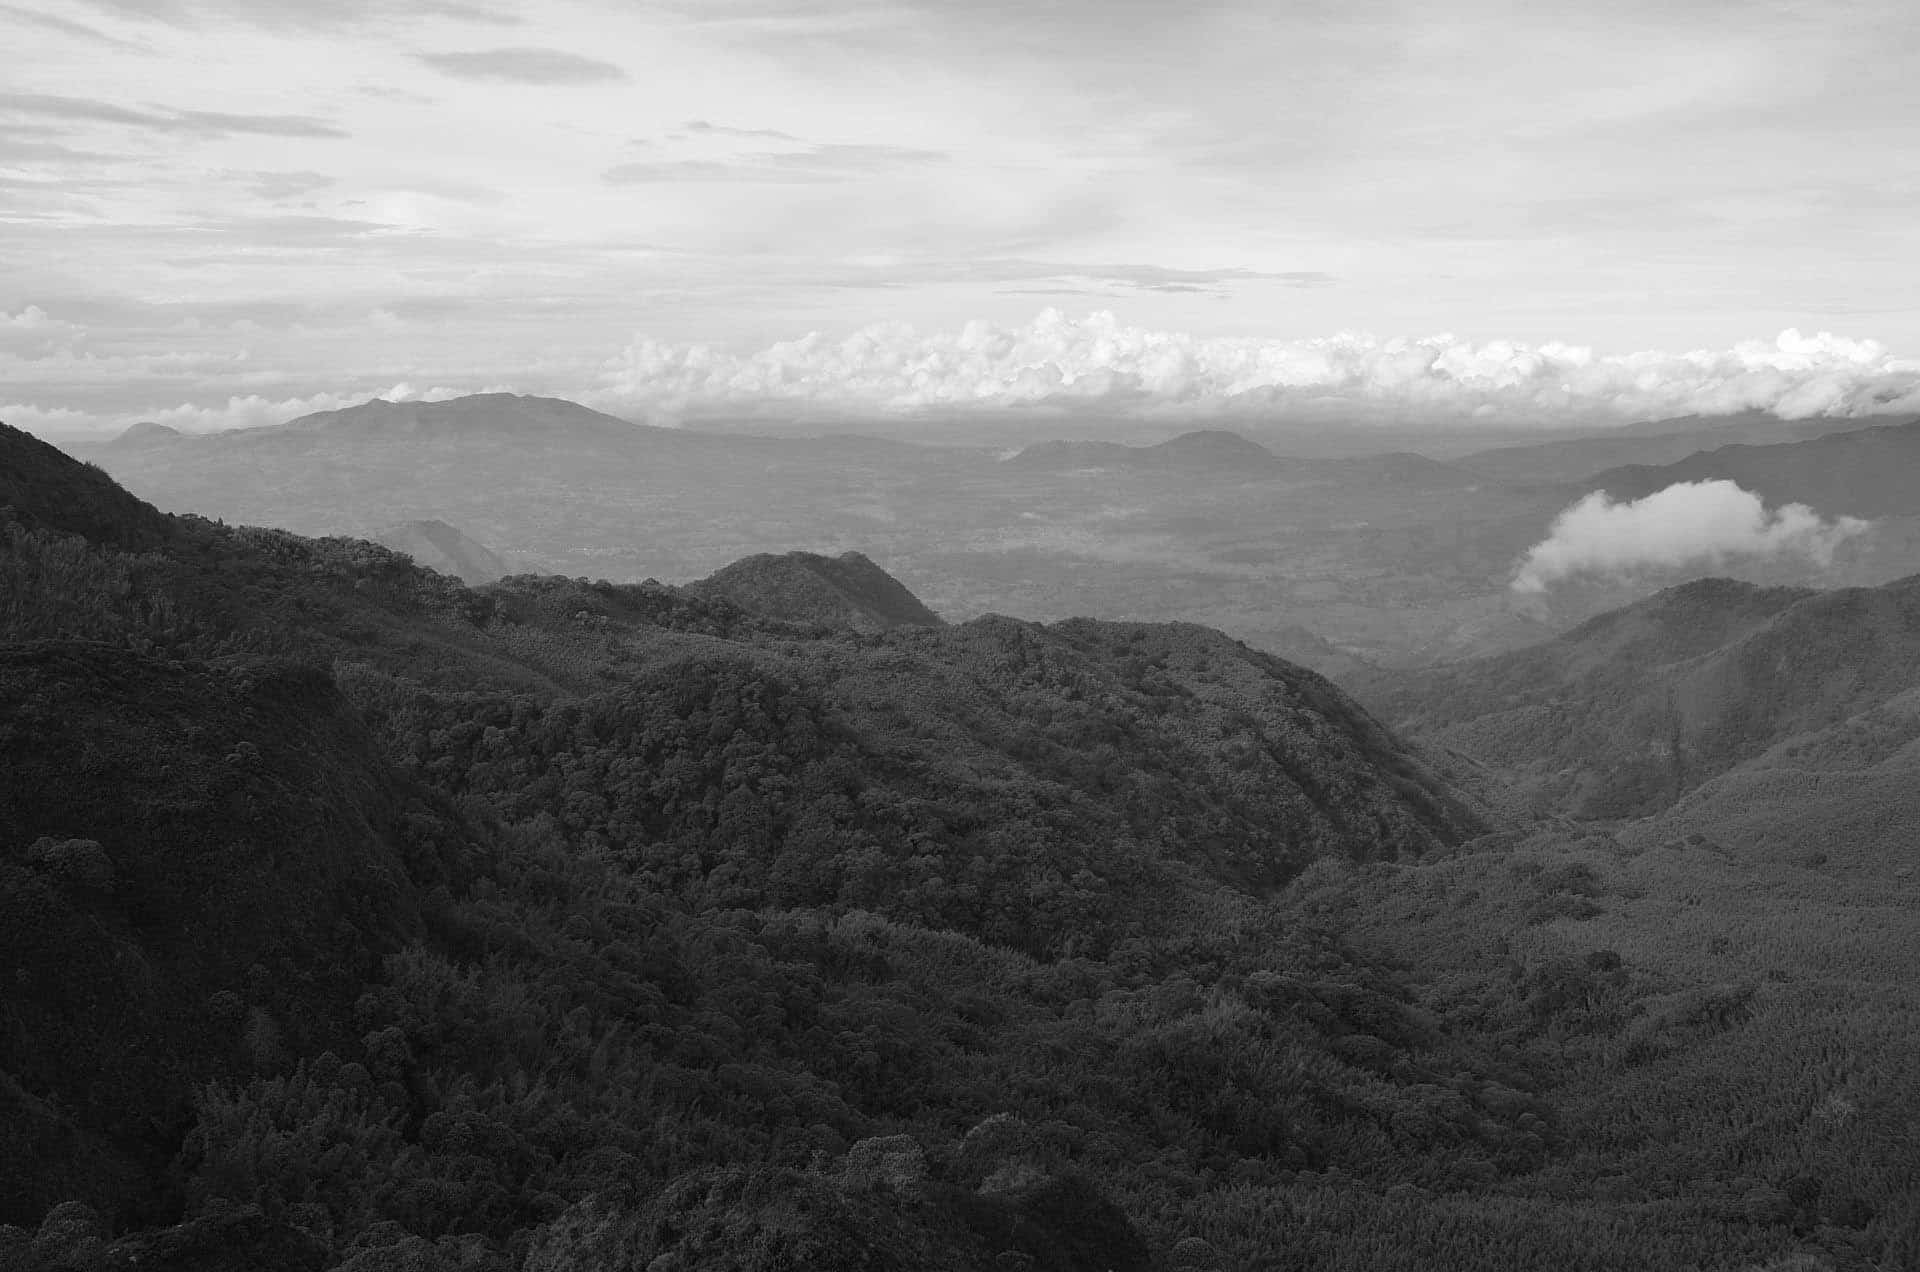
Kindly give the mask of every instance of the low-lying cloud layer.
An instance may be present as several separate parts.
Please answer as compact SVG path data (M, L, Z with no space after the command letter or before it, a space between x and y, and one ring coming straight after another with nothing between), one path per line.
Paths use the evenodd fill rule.
M509 391L500 385L463 390L438 386L422 389L405 382L386 387L342 392L325 391L305 396L273 399L257 394L234 395L217 404L185 403L138 412L140 422L159 423L188 434L277 425L308 414L357 406L377 397L390 401L445 401L473 392ZM98 433L99 417L91 412L23 403L0 403L0 421L27 431L54 434ZM114 422L123 427L135 421L122 417Z
M1619 577L1644 569L1695 565L1717 565L1734 558L1802 557L1825 569L1842 543L1867 529L1869 522L1846 516L1826 520L1805 504L1791 503L1769 512L1759 496L1728 480L1677 483L1637 500L1616 502L1604 491L1593 492L1558 515L1547 538L1529 550L1510 586L1517 592L1538 593L1563 580L1584 575Z
M1560 344L1476 343L1447 336L1386 340L1352 333L1298 341L1199 336L1123 326L1108 312L1077 319L1049 309L1024 326L1002 327L976 320L957 331L923 333L904 325L875 325L838 341L816 334L744 355L639 337L607 367L603 397L641 408L676 410L795 403L888 410L1066 404L1194 411L1274 410L1295 402L1332 399L1401 411L1537 422L1604 416L1647 418L1769 410L1787 418L1920 410L1920 361L1893 358L1880 343L1788 330L1771 343L1747 342L1725 350L1598 355L1588 348Z
M1294 340L1209 336L1123 325L1108 312L1074 318L1050 308L1023 325L970 322L956 330L923 331L901 324L871 326L841 339L815 334L746 352L639 337L610 359L589 338L547 348L548 307L528 307L479 356L450 354L444 333L471 310L454 301L438 308L395 307L433 320L414 322L382 308L307 312L291 307L230 305L205 324L167 312L102 324L48 304L0 311L0 381L16 399L1 417L33 427L100 432L153 418L200 430L291 419L306 402L397 381L566 396L614 414L668 424L714 416L791 421L927 414L945 420L998 411L1037 410L1026 422L1044 434L1050 412L1114 421L1116 436L1143 422L1158 427L1214 419L1249 429L1288 418L1340 426L1387 422L1406 427L1597 428L1633 420L1765 410L1790 418L1920 412L1920 361L1893 357L1879 342L1793 332L1720 350L1603 355L1570 345L1346 334ZM1011 260L993 263L995 277L1065 278L1075 268L1117 287L1204 289L1239 280L1246 271L1179 271L1127 265L1076 266ZM290 214L251 218L316 252L393 238L380 222ZM379 336L381 353L342 372L337 353ZM581 313L591 330L619 321L620 305ZM238 174L304 179L298 172Z

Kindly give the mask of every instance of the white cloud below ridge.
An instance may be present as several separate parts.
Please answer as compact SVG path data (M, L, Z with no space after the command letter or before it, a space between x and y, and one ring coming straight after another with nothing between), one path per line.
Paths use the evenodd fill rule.
M1302 340L1199 336L1125 326L1107 311L1076 319L1050 308L1026 325L1005 327L975 320L956 331L924 332L897 323L870 326L836 342L817 333L742 355L639 336L607 366L597 401L636 410L692 413L767 405L879 411L1084 404L1144 412L1225 413L1282 409L1291 402L1331 398L1408 413L1545 424L1605 417L1636 419L1767 410L1786 418L1920 410L1920 361L1895 358L1878 342L1788 330L1771 343L1751 341L1723 350L1602 355L1576 345L1460 340L1448 335L1388 340L1352 333Z
M1616 501L1603 491L1594 491L1557 516L1546 539L1529 549L1510 586L1518 593L1541 593L1560 581L1580 576L1622 577L1640 570L1701 564L1717 566L1731 560L1799 556L1825 569L1842 543L1868 529L1870 522L1847 516L1827 520L1805 504L1790 503L1768 512L1760 496L1726 480L1675 483L1635 501Z

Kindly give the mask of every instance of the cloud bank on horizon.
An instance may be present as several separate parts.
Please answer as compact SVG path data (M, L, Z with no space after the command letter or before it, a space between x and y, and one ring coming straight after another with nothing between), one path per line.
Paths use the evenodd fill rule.
M653 423L697 422L703 416L846 419L1032 411L1040 428L1052 414L1097 413L1119 420L1278 419L1300 414L1360 426L1372 423L1536 429L1759 410L1790 418L1920 412L1920 360L1896 357L1879 342L1788 330L1771 342L1749 341L1725 349L1607 354L1568 344L1462 340L1448 335L1387 339L1352 333L1302 340L1197 335L1125 325L1108 311L1076 318L1050 308L1023 325L970 322L956 329L924 332L903 324L875 324L838 340L815 333L745 353L638 336L614 357L518 378L449 376L402 367L276 397L254 387L271 378L247 352L103 357L84 348L85 329L32 306L0 318L0 369L16 382L60 370L97 379L147 378L154 387L233 384L236 391L88 410L42 399L0 405L0 418L39 430L97 431L152 419L190 432L272 424L379 396L442 399L468 392L516 391L560 396ZM22 342L10 351L5 336L10 325Z
M1280 409L1314 401L1514 419L1770 406L1791 414L1880 410L1906 374L1882 349L1819 337L1740 346L1776 331L1869 331L1892 348L1920 351L1919 57L1908 0L1590 5L1571 0L1154 5L1078 0L1019 5L829 0L550 0L88 0L60 18L0 0L0 42L12 51L0 106L0 377L12 417L95 431L182 406L211 426L392 384L516 387L649 410L1087 405L1105 410ZM1037 302L1119 310L1133 326L1031 321ZM637 329L673 343L638 342L604 379L606 359ZM1468 331L1473 341L1332 336L1371 329L1390 337Z
M1603 491L1594 491L1562 512L1553 522L1548 537L1527 551L1510 585L1518 593L1539 594L1557 583L1584 576L1620 579L1642 570L1689 566L1717 567L1731 560L1799 557L1827 569L1841 545L1869 529L1871 522L1847 516L1825 519L1805 504L1789 503L1769 512L1760 496L1727 479L1676 483L1635 501L1616 501Z
M1107 311L1076 319L1050 308L1024 326L1004 327L976 320L955 331L922 333L906 325L876 324L837 342L816 334L742 355L639 336L609 366L596 397L634 409L677 412L793 405L896 411L1065 405L1169 413L1257 413L1328 400L1405 415L1538 425L1763 410L1788 418L1889 413L1920 408L1920 360L1895 358L1879 342L1786 330L1772 343L1747 342L1722 350L1605 355L1574 345L1463 341L1447 335L1387 340L1351 333L1305 340L1211 337L1125 326Z

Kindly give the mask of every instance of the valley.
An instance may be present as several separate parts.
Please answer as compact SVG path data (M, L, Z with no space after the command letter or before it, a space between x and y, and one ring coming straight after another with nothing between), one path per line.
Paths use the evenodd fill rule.
M377 544L168 515L25 434L0 429L1 965L14 969L0 1015L0 1266L587 1271L607 1267L1374 1269L1420 1254L1443 1267L1872 1272L1920 1258L1920 1183L1912 1157L1920 902L1912 851L1920 662L1912 580L1838 591L1704 579L1659 593L1532 646L1426 670L1379 668L1300 631L1286 637L1339 662L1339 684L1197 624L942 615L866 556L754 555L687 587L519 574L473 589Z

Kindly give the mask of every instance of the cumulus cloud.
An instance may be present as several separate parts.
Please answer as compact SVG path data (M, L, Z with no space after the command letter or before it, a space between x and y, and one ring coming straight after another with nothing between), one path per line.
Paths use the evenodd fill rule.
M17 312L0 311L0 327L15 330L44 330L52 328L71 326L53 318L41 307L29 304Z
M19 403L0 403L0 422L31 433L55 433L85 430L94 423L93 417L81 410L59 407L44 407L37 404Z
M141 418L164 424L184 432L203 432L276 425L307 414L356 406L376 397L395 402L406 401L438 402L476 392L498 391L496 389L467 390L436 386L422 390L404 382L378 392L329 392L275 400L257 394L231 397L223 404L211 405L187 403L142 414Z
M1616 502L1604 491L1593 492L1558 515L1546 539L1530 548L1510 585L1517 592L1537 593L1562 580L1580 575L1623 576L1642 569L1700 564L1717 565L1734 558L1802 557L1825 569L1842 543L1867 529L1869 522L1846 516L1826 520L1805 504L1793 503L1768 512L1760 496L1726 480L1676 483L1638 500Z
M1604 417L1631 419L1768 410L1789 418L1920 410L1920 361L1895 358L1879 343L1789 330L1771 342L1746 342L1724 350L1601 355L1580 346L1493 341L1477 343L1448 336L1384 340L1360 333L1296 340L1199 336L1126 327L1105 311L1078 320L1050 308L1024 326L1004 327L977 320L956 331L924 332L896 323L870 327L838 341L816 333L747 354L666 342L642 334L605 367L601 397L639 409L678 410L806 403L824 407L887 410L1080 403L1121 410L1270 411L1295 403L1331 400L1436 416L1453 415L1536 424Z

